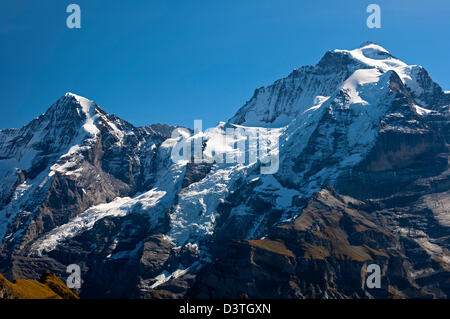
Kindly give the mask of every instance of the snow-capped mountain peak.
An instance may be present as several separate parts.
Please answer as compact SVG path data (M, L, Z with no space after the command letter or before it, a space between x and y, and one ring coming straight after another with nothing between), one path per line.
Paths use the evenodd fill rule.
M323 101L330 97L334 96L348 84L358 79L364 84L370 77L370 82L378 82L377 78L390 71L395 72L409 91L414 99L416 104L424 108L436 110L449 105L450 99L435 82L434 83L424 68L418 65L410 65L396 58L387 50L381 46L372 42L366 42L356 49L348 50L337 49L329 51L324 55L316 66L305 66L294 70L288 77L278 80L271 85L256 90L252 98L230 119L231 123L253 126L264 126L279 127L287 125L300 114L306 110L316 108L318 100Z
M328 51L317 65L301 67L267 87L257 89L252 97L231 120L205 132L174 137L173 128L159 125L140 128L105 112L93 101L72 93L66 93L42 115L19 130L0 130L0 253L10 254L9 264L27 271L39 262L50 261L50 266L69 261L82 264L91 281L82 289L95 296L121 296L125 293L148 294L153 289L172 289L165 286L166 281L183 279L183 274L190 276L206 264L222 258L235 238L244 244L253 243L277 254L293 257L294 251L308 269L317 256L333 278L341 278L341 257L348 266L349 257L358 263L378 258L378 249L386 246L386 241L400 236L405 241L392 242L393 251L423 248L419 262L406 256L414 273L425 273L437 265L425 260L428 255L446 267L450 264L444 237L436 239L437 227L448 224L445 202L436 205L436 198L447 198L441 191L448 191L448 119L444 107L450 105L450 99L420 66L406 64L375 43L365 43L356 49ZM273 175L261 175L260 163L209 161L217 155L234 151L235 145L221 135L229 126L262 138L273 127L270 143L259 141L259 146L276 145L278 169ZM206 162L174 161L171 152L185 140L194 141L201 136ZM117 278L133 277L125 290L105 279L103 275L116 277L116 270L120 274ZM242 268L235 260L249 255L245 252L233 255L225 269ZM246 134L239 133L233 141L246 140ZM191 279L175 287L191 287ZM283 241L263 240L283 236ZM253 151L249 142L244 154ZM290 250L279 246L284 241ZM272 260L252 260L265 263ZM378 223L384 228L376 229Z
M67 121L67 120L80 123L84 131L93 136L94 136L99 132L96 126L95 122L99 114L98 112L99 108L95 102L84 97L69 92L65 94L46 111L43 116L47 118L51 121Z
M345 54L347 54L353 59L366 65L371 67L388 68L403 67L407 65L407 64L395 58L391 55L389 51L380 46L376 44L371 43L355 49L351 50L346 50L336 49L331 52Z
M70 92L68 92L63 96L75 99L79 104L84 114L88 114L90 115L95 111L95 107L97 106L95 102L84 97Z

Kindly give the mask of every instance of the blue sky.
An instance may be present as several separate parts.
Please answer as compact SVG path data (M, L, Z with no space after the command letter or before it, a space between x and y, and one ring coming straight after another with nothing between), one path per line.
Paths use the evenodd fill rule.
M251 97L255 88L268 85L303 65L316 64L326 51L337 48L350 49L367 40L376 42L407 63L423 65L444 89L450 90L449 36L450 26L450 1L442 0L337 1L253 0L132 0L128 1L116 0L1 0L0 5L0 128L19 127L45 111L54 101L68 91L93 99L108 112L113 113L136 125L144 125L158 122L192 127L194 119L203 119L205 128L227 120ZM82 28L78 30L66 28L66 7L71 3L79 4L82 12ZM371 3L378 3L382 10L382 29L368 29L365 22L367 18L366 7Z

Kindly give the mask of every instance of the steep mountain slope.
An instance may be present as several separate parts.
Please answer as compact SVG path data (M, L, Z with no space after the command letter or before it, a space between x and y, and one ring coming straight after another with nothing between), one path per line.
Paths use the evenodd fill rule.
M1 148L0 173L3 177L1 186L9 191L2 192L2 203L0 207L0 241L3 247L2 251L7 257L26 254L33 242L43 234L69 222L88 208L120 198L132 195L152 187L156 181L157 169L161 162L156 159L156 151L173 128L159 125L152 127L138 128L112 115L107 114L93 102L68 92L43 114L21 129L1 131ZM93 217L92 223L109 214Z
M138 128L101 110L93 101L67 93L43 115L21 129L0 131L0 201L0 270L9 278L23 277L34 278L48 268L63 277L67 264L79 264L82 269L82 297L180 298L185 297L280 297L307 298L448 297L450 257L449 188L450 95L439 87L422 67L403 63L377 44L367 43L354 50L334 50L326 53L317 65L302 67L266 88L260 88L232 119L204 132L194 132L160 125ZM272 174L264 174L266 164L249 160L255 152L247 136L261 136L258 155L264 154L262 147L269 147L276 169ZM369 263L378 263L383 269L383 287L374 291L364 288L365 269ZM174 161L173 154L180 146L197 144L203 147L203 162ZM243 141L245 145L244 162L224 163L225 152L241 156L233 147ZM232 127L237 129L231 142L220 135Z
M190 297L203 298L217 297L222 298L362 298L393 298L447 296L449 292L450 270L442 270L436 265L430 265L443 281L438 288L423 289L414 281L411 262L398 248L403 240L389 231L389 225L371 211L368 204L346 196L340 196L331 188L315 193L308 202L301 215L290 222L271 228L266 236L259 239L234 241L225 255L203 269L189 294ZM369 264L378 264L382 270L381 289L369 289L363 284L367 278L366 269Z
M427 72L423 67L416 65L409 65L395 58L385 49L374 43L368 42L353 50L333 50L326 53L316 66L305 66L295 70L287 77L277 81L270 86L257 89L252 97L236 114L229 122L251 126L282 126L289 123L295 118L311 108L317 108L331 96L341 91L347 98L347 105L351 102L355 104L363 104L371 102L370 88L363 90L365 84L376 83L382 74L393 71L397 74L414 97L417 105L435 110L449 109L449 94L444 92L429 76ZM370 93L360 98L359 94Z
M18 279L11 283L0 274L0 299L79 299L79 297L63 283L60 279L50 272L46 272L41 278L39 282L34 280L22 279Z

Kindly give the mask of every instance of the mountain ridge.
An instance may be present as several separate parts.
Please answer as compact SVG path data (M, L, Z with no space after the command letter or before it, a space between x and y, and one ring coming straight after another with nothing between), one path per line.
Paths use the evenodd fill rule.
M34 277L48 269L63 277L67 264L79 264L83 274L82 297L95 298L166 298L231 296L313 298L383 298L428 296L441 299L449 294L447 282L450 264L448 211L450 122L449 115L450 98L422 67L403 63L377 44L367 43L354 50L331 50L314 66L302 67L267 87L257 89L252 97L230 120L204 132L177 133L183 128L160 125L138 127L105 112L95 102L68 92L42 115L21 129L0 132L0 271L8 278ZM223 146L219 136L228 128L239 128L245 133L271 129L276 133L269 142L278 150L279 170L273 175L260 174L261 163L173 162L171 152L178 144L203 138L204 152L211 155L214 147ZM381 291L372 291L364 286L364 270L370 260L381 263L386 281ZM238 272L255 256L251 267L243 275ZM272 278L264 269L277 269ZM276 268L279 260L287 269ZM304 277L303 271L317 277ZM265 265L258 271L253 265ZM312 218L316 222L306 227ZM324 276L329 280L315 279Z

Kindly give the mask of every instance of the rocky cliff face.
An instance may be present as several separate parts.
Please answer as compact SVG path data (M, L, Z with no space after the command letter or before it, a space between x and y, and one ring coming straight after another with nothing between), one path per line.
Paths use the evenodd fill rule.
M447 283L443 282L440 286L432 289L424 289L414 281L411 271L419 261L404 255L398 248L404 246L403 240L389 231L390 225L371 210L367 203L337 194L333 188L327 188L313 195L308 202L301 215L290 222L271 228L267 235L259 239L233 241L225 255L204 268L200 273L188 296L197 298L226 297L239 298L392 298L446 296L449 292ZM369 289L364 285L367 275L366 271L369 264L376 264L381 267L382 285L380 289ZM433 265L440 278L448 278L449 272Z
M81 297L170 298L197 297L370 298L449 297L450 180L449 176L450 96L439 87L422 67L403 63L377 44L367 43L354 50L334 50L327 53L316 66L302 67L270 86L256 90L254 95L229 121L203 133L171 135L175 128L159 125L138 128L104 111L94 102L70 93L62 97L43 114L21 129L0 131L0 271L10 278L36 278L48 268L63 278L67 264L78 264L82 270ZM261 132L270 127L275 133L270 141L278 149L279 169L275 174L261 174L261 162L247 162L234 164L174 162L170 153L181 143L202 138L205 156L213 156L212 148L226 148L219 136L225 129L238 127L244 132ZM365 284L369 264L378 264L382 271L381 288L368 289Z

